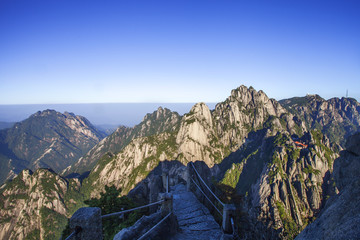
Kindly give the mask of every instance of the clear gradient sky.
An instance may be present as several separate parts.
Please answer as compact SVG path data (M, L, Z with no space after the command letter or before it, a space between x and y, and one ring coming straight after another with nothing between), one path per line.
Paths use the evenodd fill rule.
M349 89L349 96L360 100L360 0L321 0L220 1L174 0L160 1L144 0L118 1L42 0L0 0L0 104L51 103L158 102L219 102L229 96L231 90L243 84L264 90L269 97L280 99L316 93L327 99L333 97L343 97Z

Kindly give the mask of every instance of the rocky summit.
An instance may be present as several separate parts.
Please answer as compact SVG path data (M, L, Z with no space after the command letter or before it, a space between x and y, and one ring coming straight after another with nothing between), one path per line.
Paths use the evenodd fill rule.
M6 207L0 213L1 221L7 223L1 230L1 234L12 239L28 237L30 239L45 239L48 233L45 227L24 228L15 223L21 214L14 211L31 205L38 199L45 197L48 201L36 201L37 208L27 213L29 221L44 223L44 216L37 213L44 207L49 210L47 216L57 220L59 229L65 226L63 219L70 216L76 209L84 205L83 199L100 198L109 185L118 188L121 196L127 196L137 202L147 203L156 200L159 192L163 191L162 172L168 173L172 189L180 188L186 177L186 165L190 162L194 162L199 172L215 193L226 203L233 203L236 207L235 225L240 239L293 239L298 235L299 239L352 237L359 233L355 225L346 224L353 220L358 221L356 217L352 218L349 209L356 209L354 201L357 187L356 182L358 150L357 145L358 137L350 137L359 130L359 104L356 100L348 98L325 100L316 95L278 101L271 99L262 91L257 91L251 87L241 86L231 91L230 97L219 103L212 111L205 103L196 103L190 111L182 116L168 109L160 108L156 111L146 115L141 123L132 128L120 127L113 134L94 144L85 155L79 156L62 171L62 176L72 176L71 181L49 170L41 179L35 178L44 168L31 173L25 170L11 182L4 185L1 190L1 200ZM198 221L188 216L182 216L178 210L178 224L183 230L174 235L174 239L181 239L181 234L191 236L191 226L185 221ZM192 195L180 189L174 196L180 207L195 213L189 205L197 205L191 202ZM13 156L12 160L27 166L28 162L15 157L14 151L3 151L2 155ZM75 125L74 134L87 132L80 126ZM333 230L330 235L325 231L328 224L340 230ZM64 187L58 187L51 179L65 183ZM352 229L353 235L341 235L348 228ZM60 230L54 230L51 234L60 235ZM193 234L194 240L202 237ZM62 194L53 195L61 189ZM21 186L31 186L26 188L21 190ZM17 200L10 203L15 196ZM323 230L319 230L317 226L321 226ZM217 236L215 231L212 237Z

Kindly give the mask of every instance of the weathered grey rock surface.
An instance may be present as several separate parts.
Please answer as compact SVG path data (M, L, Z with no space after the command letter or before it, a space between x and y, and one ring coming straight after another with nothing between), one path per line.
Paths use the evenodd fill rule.
M84 207L79 209L73 214L73 215L70 220L70 227L71 229L75 229L77 227L81 227L82 230L79 232L77 237L81 239L92 240L101 240L103 239L102 228L101 209L97 207Z
M172 239L175 240L199 240L203 239L210 240L217 240L221 238L222 232L218 224L205 206L200 203L192 192L188 192L183 184L179 184L171 188L173 195L174 203L174 213L177 218L180 230Z
M360 168L360 157L352 153L360 151L360 142L359 133L354 136L350 137L346 145L352 152L346 151L341 152L341 157L336 160L334 164L334 176L340 191L338 195L336 195L329 199L325 207L322 211L319 217L302 232L297 236L296 240L319 239L360 239Z

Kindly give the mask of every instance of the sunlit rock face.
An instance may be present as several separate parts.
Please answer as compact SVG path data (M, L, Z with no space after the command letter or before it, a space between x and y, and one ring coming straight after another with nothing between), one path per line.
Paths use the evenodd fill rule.
M118 153L134 139L159 134L165 132L172 132L177 130L179 126L181 118L177 112L173 112L166 108L159 107L157 110L150 114L145 115L141 123L132 128L121 126L113 133L101 141L75 163L67 168L62 173L64 176L72 173L77 173L81 174L91 170L102 156L108 152L114 153Z

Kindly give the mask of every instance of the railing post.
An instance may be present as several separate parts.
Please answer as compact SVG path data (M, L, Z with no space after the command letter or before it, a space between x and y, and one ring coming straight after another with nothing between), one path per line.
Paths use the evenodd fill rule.
M172 212L173 208L173 197L172 193L161 193L160 196L161 200L165 200L162 204L161 209L161 213L162 217L164 217L171 212Z
M162 175L163 188L164 188L167 193L169 190L169 175L167 173L163 172Z
M191 191L191 182L192 184L191 175L191 163L190 161L187 165L186 170L186 175L185 175L187 186L187 191Z
M101 240L103 239L102 230L101 209L97 207L84 207L79 209L74 213L70 219L70 228L74 230L75 229L80 229L82 230L78 232L73 239L80 240Z
M233 216L235 215L235 211L236 209L234 204L225 204L223 210L223 214L222 227L224 232L227 233L232 233L232 227L230 217L232 214Z
M124 214L121 214L119 218L122 220L124 220L125 216ZM125 208L121 208L121 211L125 210L123 209Z

